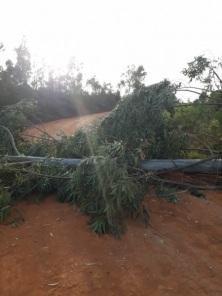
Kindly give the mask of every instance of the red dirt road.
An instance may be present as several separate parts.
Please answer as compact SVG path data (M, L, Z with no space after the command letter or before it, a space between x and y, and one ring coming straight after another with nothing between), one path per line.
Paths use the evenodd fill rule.
M53 197L49 197L39 204L28 202L19 203L18 207L24 214L25 222L16 228L8 226L0 226L0 296L43 296L47 295L66 296L92 296L109 296L113 295L130 296L168 296L200 296L204 295L213 296L222 296L222 205L221 192L212 193L208 192L206 200L201 200L186 194L181 194L182 200L175 205L149 195L147 197L147 202L151 212L152 228L145 229L140 221L130 221L127 232L120 241L108 235L98 237L89 230L87 224L87 218L67 204L61 204L55 201Z
M23 135L39 136L43 133L41 132L44 131L56 138L62 132L67 135L71 135L77 130L87 125L91 124L100 119L104 118L110 112L101 112L103 113L98 113L94 114L86 115L80 117L76 117L61 119L36 125L35 127L29 128L25 131Z

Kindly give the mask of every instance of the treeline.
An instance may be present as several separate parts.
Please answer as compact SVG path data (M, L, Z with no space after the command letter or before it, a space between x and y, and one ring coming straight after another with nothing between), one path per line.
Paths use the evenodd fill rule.
M55 119L98 112L109 111L117 104L120 99L120 95L119 91L114 91L109 83L100 84L94 76L83 83L83 76L76 64L70 64L65 74L57 75L50 73L45 78L46 74L42 69L34 70L32 69L30 53L23 41L20 46L15 49L16 55L16 61L14 64L11 60L7 60L5 64L0 66L0 108L16 104L25 99L35 103L35 109L29 116L31 120L35 122L48 121ZM3 45L0 45L0 51L4 50Z
M117 90L114 91L111 84L107 83L102 84L94 77L88 80L84 79L80 69L75 63L70 64L66 72L59 75L52 73L47 74L43 69L34 70L32 67L30 54L24 42L19 47L15 49L16 55L16 60L14 64L11 60L6 61L5 65L0 66L0 124L9 127L15 135L19 134L30 122L35 123L67 117L106 111L112 110L120 101L120 91L122 87L124 91L123 100L128 99L133 94L138 95L147 87L145 80L147 74L142 66L130 66L123 75ZM211 60L202 56L196 56L187 66L182 73L190 80L186 86L181 84L175 85L171 83L175 95L185 92L191 94L195 93L197 97L195 101L185 104L177 99L172 107L171 118L167 124L170 130L172 124L178 126L181 132L181 135L185 133L189 140L189 150L185 151L187 157L201 157L200 151L206 151L211 154L222 151L222 63L221 59L217 59ZM132 107L139 117L141 113L139 107L134 103ZM123 116L120 116L119 121L123 120ZM0 46L0 51L5 49ZM132 112L132 110L128 110L125 112Z

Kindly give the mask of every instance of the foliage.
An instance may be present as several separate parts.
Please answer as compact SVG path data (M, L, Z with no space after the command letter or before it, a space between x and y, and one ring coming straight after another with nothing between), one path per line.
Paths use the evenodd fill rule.
M91 216L90 223L93 230L99 233L108 232L119 236L125 229L124 218L139 210L141 198L141 192L139 184L131 177L129 176L126 165L120 166L117 159L109 157L103 157L99 156L85 159L73 174L71 182L68 183L68 191L70 194L68 199L79 206L82 212Z
M188 146L192 148L198 148L207 149L210 154L213 154L213 151L222 151L222 139L221 137L222 123L220 119L221 115L221 111L215 111L215 108L212 106L208 107L203 105L194 104L188 107L181 107L176 111L174 119L175 124L181 127L182 130L187 133L188 137ZM186 156L193 158L200 158L204 156L200 154L201 153L193 155L193 151L191 155L190 153Z
M133 92L138 91L143 87L145 86L144 81L146 77L147 73L145 71L144 67L141 65L137 67L134 65L130 65L132 66L128 66L126 73L123 73L122 75L122 79L119 84L119 86L125 89L125 91L126 95L127 95Z
M30 115L35 110L36 104L35 100L26 100L24 99L15 104L7 106L3 107L5 108L0 109L0 125L5 126L11 131L15 138L15 139L19 140L20 136L20 134L24 129L25 127L29 125ZM14 152L12 148L10 143L8 134L0 127L0 155L7 154L5 153L13 154Z
M1 66L0 69L0 107L9 105L14 104L25 98L34 98L34 93L31 87L28 83L30 77L31 71L30 54L26 46L24 41L22 41L21 45L15 49L17 58L15 64L10 60L6 60L5 67Z
M188 63L188 67L183 70L183 74L189 78L190 78L190 81L196 80L203 84L205 89L208 91L221 90L222 88L222 80L221 76L222 72L222 61L220 58L211 60L203 56L196 56L198 57L194 57L194 60Z
M206 58L202 56L197 56L196 58L195 56L193 61L188 63L188 68L185 68L183 71L183 73L184 75L189 77L191 81L196 78L199 80L202 80L202 78L201 76L205 70L209 67L210 63L210 61Z
M173 91L173 88L168 81L166 81L147 87L142 88L139 93L134 93L125 99L121 100L120 104L112 112L108 117L104 119L101 125L101 132L108 141L112 141L112 139L123 142L129 152L139 154L141 158L163 158L176 157L180 156L181 149L185 143L185 136L178 127L172 124L173 120L174 107L177 101Z
M189 136L190 147L196 148L198 147L207 149L211 155L215 151L222 152L222 136L221 138L222 125L222 62L220 58L211 60L202 56L197 56L192 62L188 63L188 67L183 70L184 75L190 78L190 82L196 80L203 87L192 87L189 89L189 85L186 89L191 90L195 89L195 91L200 90L199 98L192 103L189 107L179 107L175 116L175 123L179 125L188 132Z

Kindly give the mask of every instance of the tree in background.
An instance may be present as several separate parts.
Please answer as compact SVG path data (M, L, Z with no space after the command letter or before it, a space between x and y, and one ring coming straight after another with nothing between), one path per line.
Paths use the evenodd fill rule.
M188 63L188 67L183 70L183 74L189 78L190 82L194 80L195 81L199 81L207 91L211 91L220 90L222 89L222 61L220 58L211 60L203 56L196 56L198 57L194 57L194 60Z
M125 90L126 95L138 90L140 90L144 85L144 81L146 77L147 73L145 71L144 67L141 65L137 67L134 65L130 65L132 66L128 66L126 73L123 73L122 75L122 79L119 84L120 89L121 88L124 88Z
M16 61L14 64L12 60L7 60L4 66L0 66L0 107L16 104L24 99L35 99L37 103L36 110L32 117L32 121L36 122L47 121L61 118L98 112L109 111L114 108L120 98L119 93L112 90L112 86L108 83L100 84L94 77L88 80L87 86L83 82L83 75L81 71L81 65L77 64L74 59L70 62L65 72L58 74L52 71L48 73L48 70L41 67L33 71L31 63L31 56L24 40L21 43L15 50L16 54ZM91 93L86 90L89 85L91 89ZM0 50L1 52L4 48L1 43Z
M97 94L101 93L102 89L102 86L96 78L95 76L87 80L86 84L90 89L91 92L95 94Z
M95 76L93 76L93 77L87 80L86 85L90 89L90 93L95 94L103 94L112 93L113 91L111 83L105 83L105 82L102 84L97 80Z
M14 76L17 81L18 84L28 84L28 80L30 79L31 73L31 56L26 44L25 40L23 40L21 44L15 50L17 57L17 61L14 67Z
M31 73L31 67L30 54L26 46L25 41L22 41L21 45L15 49L16 55L16 61L15 65L11 60L6 60L5 67L1 66L0 69L0 106L4 106L16 103L25 98L32 98L34 94L32 88L29 86L28 81L30 77Z

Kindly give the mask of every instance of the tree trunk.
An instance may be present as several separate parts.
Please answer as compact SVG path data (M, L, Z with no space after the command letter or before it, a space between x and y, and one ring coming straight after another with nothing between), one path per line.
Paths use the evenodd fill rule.
M140 167L146 171L161 172L178 170L183 171L189 173L199 173L218 174L222 174L222 159L209 160L191 159L177 159L173 160L165 159L155 159L151 160L145 160L141 161ZM42 162L46 164L60 164L63 166L67 166L76 167L81 163L82 159L57 158L36 157L32 156L5 156L4 159L10 162Z

